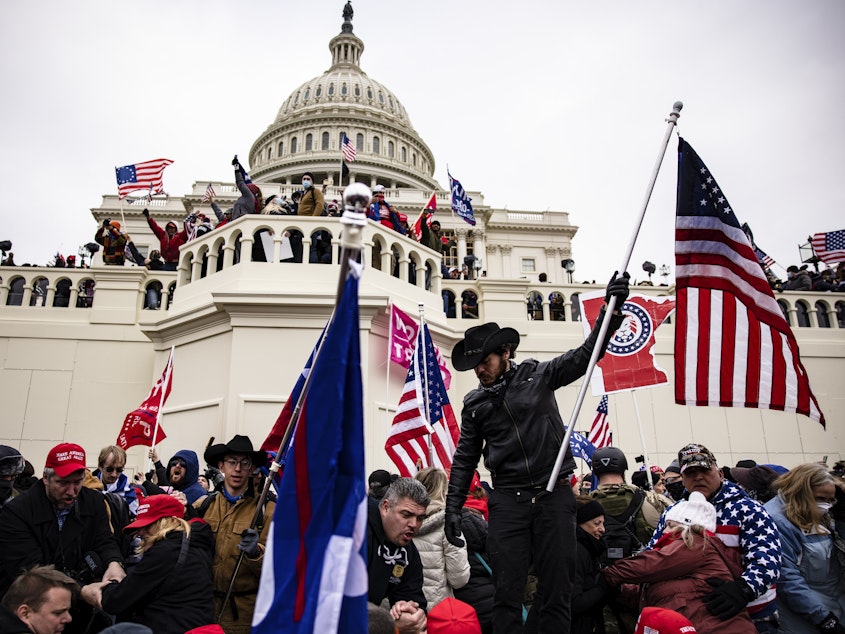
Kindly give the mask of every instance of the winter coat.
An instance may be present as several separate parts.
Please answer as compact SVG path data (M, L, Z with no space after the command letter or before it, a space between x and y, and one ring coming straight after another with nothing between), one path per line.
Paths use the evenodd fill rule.
M693 547L689 548L682 540L668 534L656 544L654 550L648 550L630 558L619 561L603 571L608 583L612 586L628 583L645 583L644 606L653 606L675 610L690 620L699 632L717 632L721 634L753 634L757 631L746 611L724 621L709 612L702 598L714 589L706 580L714 578L732 582L743 570L740 554L736 549L729 548L712 534L706 538L695 534Z
M780 533L782 549L781 574L778 584L777 603L783 631L799 634L819 632L816 626L832 611L841 621L845 621L845 572L841 567L833 532L806 534L787 518L783 499L780 494L764 505L772 517Z
M799 270L794 276L793 278L782 284L782 289L785 290L808 291L812 289L812 281L809 274L806 270Z
M241 195L235 202L232 209L231 220L233 221L244 215L257 213L255 193L250 189L249 184L245 182L244 174L238 165L234 169L235 179L235 184Z
M467 547L456 547L447 540L444 532L445 514L441 503L433 502L428 506L428 513L413 541L419 552L423 567L423 590L430 609L445 598L454 596L453 589L463 587L470 580L470 567L467 557Z
M160 244L160 250L162 257L165 262L178 262L179 256L179 247L187 242L188 238L187 233L184 229L180 232L175 233L172 238L168 235L166 231L159 226L153 218L148 216L147 221L150 228L159 240Z
M192 505L199 499L207 495L207 491L198 483L199 471L199 461L196 453L191 450L180 450L169 459L168 464L175 459L180 459L186 462L186 476L180 486L175 488L185 494L187 499L188 504Z
M480 514L471 510L465 505L461 512L461 532L466 543L467 557L470 568L470 575L469 580L463 587L455 589L454 593L456 598L472 606L476 611L483 632L492 632L492 617L494 589L486 545L488 529L488 523ZM483 558L485 563L480 560L479 556Z
M577 525L576 530L576 564L570 601L572 617L571 634L605 634L603 608L605 603L606 587L599 585L600 579L600 559L606 547L602 541L593 537Z
M31 634L31 631L28 626L19 619L17 617L11 610L4 605L0 604L0 631L4 634Z
M579 347L548 361L540 362L531 358L514 365L506 385L498 395L487 389L476 388L466 396L463 403L461 433L451 469L447 508L458 508L462 506L479 459L483 455L486 468L490 471L494 488L520 488L545 487L552 473L565 432L565 427L558 408L555 390L582 377L587 368L604 316L604 309L587 340ZM562 479L576 468L571 449L567 447L560 474ZM625 317L612 316L602 351Z
M774 614L776 593L774 587L780 573L781 547L777 528L771 517L761 504L752 498L737 485L726 480L717 492L707 499L717 510L717 535L725 544L741 553L744 570L741 576L757 597L748 604L749 613L757 617ZM648 546L653 547L662 535L665 528L665 511Z
M103 246L103 260L106 265L112 265L123 266L125 259L125 248L127 244L127 240L126 235L118 231L117 235L113 235L109 230L101 226L95 234L95 242Z
M325 203L325 199L323 193L313 185L301 196L297 210L297 215L304 216L320 216L323 212Z
M118 615L118 621L133 621L147 626L157 634L181 634L190 629L213 623L215 619L212 571L212 561L214 549L214 537L208 525L200 519L190 523L187 554L181 564L178 562L185 532L173 531L146 551L138 564L128 569L126 577L120 583L104 585L102 593L102 605L105 612Z
M422 609L426 610L427 602L423 589L423 568L419 553L412 540L406 547L397 546L387 541L384 531L379 508L379 502L373 499L368 499L367 545L368 589L368 602L378 605L387 598L391 606L400 600L417 602Z
M215 535L215 550L213 563L215 614L219 613L241 551L237 548L244 530L249 528L256 510L257 497L244 496L233 503L229 502L223 492L216 492L206 507L203 516ZM220 624L228 634L250 634L252 617L255 607L267 535L275 504L268 501L263 512L263 522L259 540L259 554L254 558L244 556L233 585L232 602L225 608ZM197 501L194 506L200 508L205 501Z
M58 570L76 574L85 567L84 556L92 550L100 557L103 571L112 562L123 562L122 555L111 531L105 502L102 493L82 487L60 532L53 504L48 499L43 481L39 480L25 493L11 500L3 509L0 518L0 594L4 594L20 570L36 565L54 564Z

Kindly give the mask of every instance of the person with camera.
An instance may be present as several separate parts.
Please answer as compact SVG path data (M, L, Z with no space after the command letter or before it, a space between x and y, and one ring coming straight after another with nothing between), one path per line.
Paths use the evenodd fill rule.
M99 244L103 247L103 260L105 265L123 266L125 259L125 251L127 243L127 236L120 231L121 226L120 222L106 218L101 226L95 234L95 242Z
M83 448L73 443L61 443L48 452L42 479L6 505L2 513L2 529L0 533L0 594L4 593L21 571L35 565L53 565L82 585L101 579L120 581L125 577L122 555L111 531L105 503L102 494L82 486L86 470L86 456ZM71 611L74 621L65 628L66 633L84 632L92 616L91 607L80 602Z

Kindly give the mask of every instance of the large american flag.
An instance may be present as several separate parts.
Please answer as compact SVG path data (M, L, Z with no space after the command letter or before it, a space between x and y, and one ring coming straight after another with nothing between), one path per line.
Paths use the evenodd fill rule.
M609 426L608 415L608 398L606 394L602 396L596 411L596 416L592 424L588 437L589 442L597 448L603 448L611 445L612 438Z
M416 346L403 390L385 447L386 451L403 477L412 477L418 470L431 466L449 471L459 436L459 428L446 391L438 364L434 346L427 325L418 330ZM426 387L428 402L428 419L424 416Z
M148 189L153 193L163 192L163 170L174 162L169 159L156 159L154 160L115 168L118 187L119 199L123 198L129 193L137 190Z
M356 157L356 148L348 137L344 133L342 139L342 144L341 148L344 159L348 162L353 162Z
M845 230L814 234L811 241L813 250L816 256L829 265L845 262Z
M688 143L680 138L676 230L677 318L675 344L675 399L678 404L770 409L795 412L806 415L824 425L824 418L810 389L807 373L800 361L797 343L774 297L749 241L723 193L707 168Z

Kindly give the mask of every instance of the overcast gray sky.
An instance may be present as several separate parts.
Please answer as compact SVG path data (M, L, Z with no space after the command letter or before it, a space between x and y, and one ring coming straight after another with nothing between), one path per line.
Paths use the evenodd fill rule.
M365 42L362 70L395 92L437 160L435 178L447 186L446 164L467 190L482 191L486 204L514 209L567 211L579 230L573 241L576 280L607 278L623 259L666 126L664 121L676 99L685 103L678 129L710 168L740 220L750 223L759 246L784 267L798 261L797 245L814 232L845 229L845 123L840 110L845 100L845 4L840 0L712 0L707 3L645 0L503 2L496 0L427 1L354 0L354 32ZM194 182L231 178L231 155L246 157L254 139L272 122L281 103L298 85L329 68L328 41L340 31L343 0L282 1L152 0L145 2L27 0L0 4L0 139L0 239L12 239L17 262L46 263L58 249L67 255L92 238L96 227L89 211L116 190L114 167L165 156L176 161L165 172L165 187L173 196L187 193ZM638 278L643 260L674 266L673 237L677 142L672 139L629 269Z

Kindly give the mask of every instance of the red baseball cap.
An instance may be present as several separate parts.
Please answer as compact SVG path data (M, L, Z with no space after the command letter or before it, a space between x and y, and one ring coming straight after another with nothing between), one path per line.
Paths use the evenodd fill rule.
M86 455L84 450L81 446L71 443L61 443L50 450L46 458L45 468L51 468L59 477L64 478L72 473L86 468Z
M481 634L481 629L475 609L468 604L454 598L450 597L438 603L429 613L427 619L427 634Z
M126 532L140 529L156 521L165 517L175 517L182 518L184 514L185 510L182 504L175 498L169 495L163 494L159 494L146 497L138 507L135 520L122 529Z
M694 634L698 632L689 620L677 612L665 608L645 607L641 613L637 623L635 634Z

